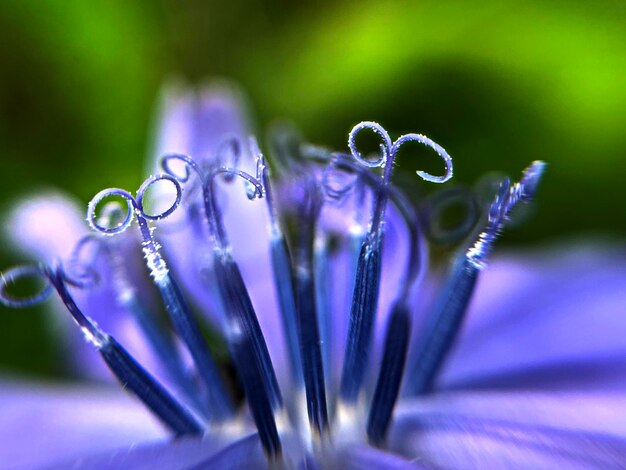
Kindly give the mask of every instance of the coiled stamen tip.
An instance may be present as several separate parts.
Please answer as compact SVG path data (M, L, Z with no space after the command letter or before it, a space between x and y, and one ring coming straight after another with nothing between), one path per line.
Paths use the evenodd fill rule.
M219 175L229 175L233 178L238 176L244 180L244 188L247 196L250 200L263 198L264 194L264 188L262 182L257 178L241 170L232 168L220 167L213 170L214 171L210 174L206 183L207 186L212 184L214 178Z
M351 173L347 171L342 171L341 164L344 158L344 155L333 155L325 168L322 174L322 185L323 193L331 200L341 200L348 195L352 193L359 181L359 177L355 173Z
M363 121L356 125L351 131L349 135L348 144L351 153L355 160L364 166L372 168L379 167L385 167L388 159L390 157L393 144L387 131L379 124L373 121ZM379 135L384 141L379 145L380 151L380 155L374 160L369 159L362 155L358 149L356 143L356 138L359 133L366 129L370 130Z
M118 188L107 188L97 193L88 204L87 217L87 221L92 229L101 233L108 235L112 235L120 233L124 231L131 225L134 215L134 205L135 201L132 195L125 190ZM108 220L103 221L102 214L99 214L98 207L104 199L116 197L124 199L126 204L126 212L123 218L117 220L117 223L110 225L110 218L104 217ZM105 207L111 207L112 202L108 202ZM120 207L120 212L123 213Z
M45 267L41 265L39 266L18 266L8 270L0 274L0 303L7 307L16 308L26 308L40 303L44 301L50 296L53 291L53 287L50 281ZM23 297L19 297L9 292L9 286L19 283L26 280L37 281L43 284L38 291L33 294Z
M177 209L182 199L182 188L177 178L169 174L161 174L148 177L138 189L136 198L126 190L118 188L111 188L105 189L96 194L88 204L87 220L92 229L107 235L114 235L123 232L130 226L135 215L147 220L160 220L167 217ZM167 182L174 186L175 193L174 200L163 210L149 213L145 210L144 201L146 194L155 184L161 182ZM97 210L102 200L115 197L125 200L126 206L126 214L122 217L115 217L118 223L112 222L110 215L110 202L105 206L107 212ZM124 213L118 205L118 214Z
M364 166L372 168L377 167L385 168L385 179L389 180L391 169L398 152L403 145L408 142L415 141L433 149L444 162L446 170L444 176L437 176L421 170L416 171L417 175L424 180L435 183L445 183L453 177L453 168L452 159L445 149L429 138L421 134L411 133L401 136L393 143L387 131L377 123L372 121L365 121L356 125L349 134L348 144L352 155L354 159ZM369 159L363 156L356 146L356 136L365 129L370 130L382 138L383 142L380 145L380 155L375 159Z
M161 157L160 164L163 171L173 177L181 183L186 183L191 175L190 167L197 170L197 165L195 161L187 155L172 153L171 154L167 154Z
M218 147L216 154L217 154L217 160L222 166L235 168L239 167L240 162L242 158L242 153L243 153L241 140L236 135L227 135L222 141ZM234 175L225 174L224 177L226 181L231 181L234 177Z
M172 214L177 209L181 202L182 198L182 188L178 180L174 177L168 174L160 174L158 175L151 176L145 180L137 191L136 206L141 216L149 220L160 220L165 218ZM170 205L165 204L166 209L153 213L146 212L144 205L144 201L147 191L160 182L167 182L174 186L175 196Z

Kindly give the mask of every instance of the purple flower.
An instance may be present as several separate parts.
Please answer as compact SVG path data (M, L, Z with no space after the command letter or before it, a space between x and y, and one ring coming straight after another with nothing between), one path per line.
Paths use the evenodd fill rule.
M41 264L4 271L0 300L12 307L27 307L57 292L56 316L71 317L80 328L63 331L75 372L101 381L78 386L37 385L5 380L1 385L0 460L15 468L620 468L626 458L626 400L624 290L617 287L626 275L624 250L579 245L567 251L490 258L493 246L517 206L532 202L545 165L534 161L516 183L506 178L487 190L487 203L470 191L442 190L416 207L392 181L392 168L401 148L424 145L442 161L442 174L416 173L427 185L440 185L452 178L452 160L441 146L424 136L410 133L394 140L377 122L361 122L350 131L347 153L301 144L296 134L284 127L273 137L274 178L254 138L250 138L239 96L223 87L196 94L179 89L167 93L152 175L133 193L117 188L100 191L89 204L87 216L92 232L81 221L81 211L64 195L46 195L25 202L15 210L9 224L11 238L26 252L37 255ZM441 279L429 270L427 237L434 239L468 237ZM456 230L444 229L438 218L447 204L465 203L469 216ZM11 284L27 277L40 278L44 289L30 297L17 297ZM379 139L375 153L360 151L366 133ZM115 377L129 394L112 385Z

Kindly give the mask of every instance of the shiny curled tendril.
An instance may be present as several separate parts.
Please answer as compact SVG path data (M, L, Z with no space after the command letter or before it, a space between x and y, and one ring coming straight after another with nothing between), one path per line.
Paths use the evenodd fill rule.
M350 132L348 143L353 158L365 167L381 167L385 169L386 178L388 178L394 161L399 150L404 143L414 141L422 144L434 150L443 159L446 169L446 173L442 176L438 176L419 170L415 173L426 181L437 183L444 183L453 177L453 168L452 159L446 151L439 145L424 135L412 133L400 136L394 143L385 129L377 123L372 121L365 121L356 125ZM379 157L375 160L369 160L362 155L359 151L356 144L356 138L359 133L366 129L372 131L381 137L383 141L380 145L381 152Z
M351 175L347 171L346 174L352 176L344 185L338 185L339 181L337 179L333 180L332 178L335 173L342 171L341 166L342 162L345 166L348 156L345 154L334 154L329 160L328 164L324 169L322 175L322 189L327 197L333 200L340 200L352 193L355 188L359 183L359 176L355 172Z
M205 184L210 185L216 176L230 174L232 178L237 177L243 178L248 199L252 200L258 198L262 198L264 194L264 188L262 183L255 177L246 172L233 168L220 167L213 169L209 175Z
M170 153L172 154L167 154L161 157L160 164L161 167L164 172L174 178L180 183L186 183L189 179L191 175L190 167L199 175L202 173L197 163L190 157L184 154ZM182 174L178 173L172 166L173 162L183 163L183 167L184 173Z
M26 308L40 303L46 300L53 292L53 286L49 277L50 275L49 268L42 266L19 266L8 270L0 275L0 302L7 307L18 308ZM36 293L29 296L23 297L16 297L8 293L7 290L9 285L25 279L38 280L44 284Z
M100 277L94 265L84 264L79 261L72 261L64 268L63 277L67 284L83 289L87 289L97 285L100 281Z
M176 178L168 174L162 174L148 177L138 189L136 198L126 190L118 188L110 188L101 191L94 196L88 205L87 220L91 227L98 232L110 235L121 233L129 227L133 219L134 214L148 220L160 220L168 216L176 210L180 203L182 198L182 188ZM160 181L165 181L169 182L174 186L176 193L173 203L165 210L152 214L147 213L144 209L144 197L148 189L153 185ZM127 209L123 220L114 227L108 227L101 224L98 220L96 210L100 202L109 197L120 197L126 201Z
M74 248L69 259L64 271L65 278L69 284L81 288L88 288L97 284L100 280L96 264L100 256L106 249L106 245L103 239L93 235L87 235L80 239ZM88 251L91 247L92 251Z
M238 168L242 158L242 144L239 138L234 135L225 137L217 147L216 156L216 160L220 166ZM231 181L234 177L233 175L227 174L223 176L227 181Z
M356 125L350 132L349 137L348 144L353 157L361 164L364 166L372 168L377 167L385 167L388 159L391 157L391 152L393 144L389 135L385 129L377 123L372 121L365 121ZM356 136L365 129L370 130L379 135L383 141L380 145L381 155L375 160L369 160L362 155L357 148L356 143Z
M445 245L457 243L469 235L474 228L480 217L480 208L476 197L470 189L461 187L454 187L437 192L429 197L422 205L420 212L427 232L428 238L435 243ZM461 205L464 212L464 217L451 228L444 228L442 218L442 214L449 208L456 205Z

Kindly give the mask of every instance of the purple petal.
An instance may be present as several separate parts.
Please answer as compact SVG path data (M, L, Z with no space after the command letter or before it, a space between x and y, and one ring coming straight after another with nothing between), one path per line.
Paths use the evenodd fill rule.
M76 201L65 195L58 192L51 192L32 196L20 202L12 211L6 226L6 234L10 243L29 256L41 261L50 262L60 259L66 259L71 253L76 243L87 231L82 214Z
M178 83L173 83L163 89L155 134L155 142L152 154L157 160L163 155L169 153L182 153L190 156L199 162L210 161L225 137L232 136L245 139L249 133L248 112L243 95L233 84L225 83L215 83L198 91ZM148 172L160 168L158 161L153 161Z
M354 470L414 470L422 468L418 462L408 460L397 455L370 447L364 446L353 446L340 451L335 464L338 468Z
M626 305L626 252L622 249L603 249L584 246L570 248L567 252L543 253L539 255L498 258L487 269L481 279L463 332L443 371L440 383L442 388L522 388L531 389L626 390L626 341L626 317L623 310Z
M617 395L527 394L481 393L465 394L458 393L441 395L405 402L396 411L396 418L389 436L390 448L409 458L414 458L425 465L440 468L531 468L535 469L568 468L620 468L626 455L626 397Z
M17 468L36 467L84 454L116 449L122 446L130 446L148 440L165 439L168 435L154 417L138 403L118 388L68 387L2 381L0 385L0 462L8 463Z
M266 460L261 448L257 435L252 435L226 446L222 442L206 438L185 438L173 441L132 447L103 454L74 460L46 468L53 469L62 469L71 468L75 470L85 469L92 470L119 469L138 470L217 469L247 469L251 468L260 469L267 468Z

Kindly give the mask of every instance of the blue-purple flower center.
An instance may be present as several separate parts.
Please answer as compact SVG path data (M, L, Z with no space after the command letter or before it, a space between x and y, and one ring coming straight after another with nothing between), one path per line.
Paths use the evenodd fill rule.
M453 176L452 160L444 149L423 135L407 133L393 142L387 132L375 122L362 122L352 129L348 143L350 153L333 153L306 145L283 161L281 184L296 188L284 207L278 206L267 163L254 138L245 143L228 138L211 163L202 165L187 155L171 154L161 158L163 174L148 178L134 195L118 187L99 192L89 204L87 218L92 228L102 236L88 236L77 245L74 258L61 265L13 268L2 275L1 302L12 307L28 307L56 291L72 317L120 382L146 405L175 435L202 434L237 419L235 403L206 342L198 319L193 313L155 237L153 225L183 207L187 224L206 227L197 231L197 243L211 249L210 269L223 323L222 331L246 402L268 459L280 459L283 454L283 436L292 431L307 449L314 449L332 442L338 429L358 425L371 444L383 447L404 376L407 394L417 395L429 392L457 335L481 269L485 266L493 245L515 206L533 198L545 164L534 161L517 184L503 180L476 233L457 257L423 333L418 337L409 356L413 312L410 291L424 276L426 251L420 217L412 203L391 181L394 161L401 147L411 141L433 149L443 162L446 171L441 177L418 170L417 175L427 182L444 183ZM257 314L229 240L219 197L220 182L232 183L237 179L243 180L248 199L264 199L268 218L269 249L273 278L266 281L276 291L292 384L287 394L280 387ZM178 392L175 396L131 356L112 336L102 330L74 301L70 288L89 289L98 279L97 256L87 256L85 247L93 243L111 263L117 297L134 317ZM345 217L354 221L348 231L340 235L346 239L351 261L351 300L343 361L337 394L329 372L334 362L329 348L333 316L327 280L333 265L329 255L330 236L320 227L325 205L337 203L351 198ZM385 242L385 221L389 203L399 212L409 235L408 259L387 317L379 371L372 391L366 385L373 361L374 330L381 284L382 248ZM124 232L137 219L145 262L177 338L183 343L194 364L190 372L173 336L158 323L141 301L127 271L114 235ZM11 283L26 277L44 279L44 289L28 298L19 298L9 293ZM147 191L159 184L174 188L161 211L148 212ZM374 158L364 156L357 147L356 138L363 131L372 132L382 140ZM239 168L245 149L256 159L256 172L252 175ZM121 207L102 203L113 198L124 201ZM285 229L287 217L291 220L290 230Z

